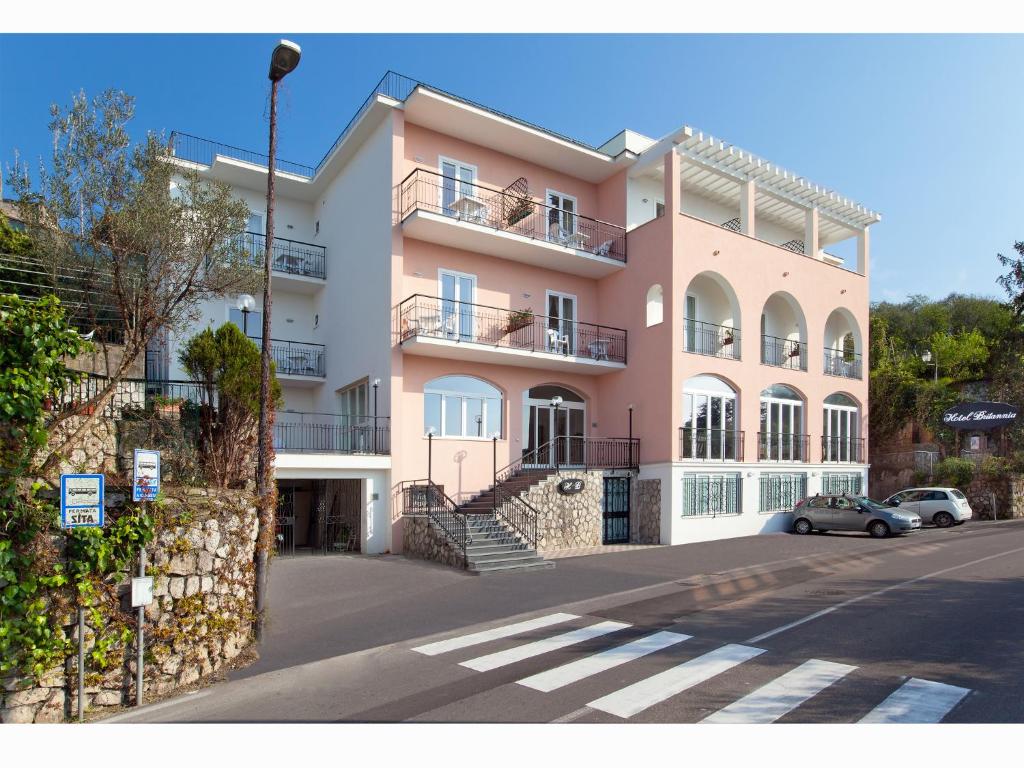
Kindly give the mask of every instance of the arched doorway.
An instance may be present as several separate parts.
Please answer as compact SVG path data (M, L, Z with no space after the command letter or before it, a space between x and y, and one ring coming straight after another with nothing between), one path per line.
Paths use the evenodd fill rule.
M524 464L550 464L557 458L559 464L583 464L586 417L585 401L581 395L567 388L556 385L538 385L524 393L524 421L523 458Z

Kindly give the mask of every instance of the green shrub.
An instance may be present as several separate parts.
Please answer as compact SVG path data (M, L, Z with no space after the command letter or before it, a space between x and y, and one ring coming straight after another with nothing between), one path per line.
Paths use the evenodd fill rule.
M1011 471L1011 463L1009 459L998 456L987 456L983 460L978 469L980 474L984 477L989 478L999 478L1003 477Z
M954 457L948 457L935 464L933 474L936 482L959 488L969 485L975 475L975 465L971 460Z

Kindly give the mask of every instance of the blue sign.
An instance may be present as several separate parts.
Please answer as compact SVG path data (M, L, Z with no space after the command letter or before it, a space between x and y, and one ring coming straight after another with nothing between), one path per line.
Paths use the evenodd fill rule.
M104 502L105 476L101 474L63 474L61 478L61 496L60 500L61 524L63 528L92 527L102 527L104 523Z
M133 501L143 501L155 499L159 491L160 485L160 450L134 449L133 497Z

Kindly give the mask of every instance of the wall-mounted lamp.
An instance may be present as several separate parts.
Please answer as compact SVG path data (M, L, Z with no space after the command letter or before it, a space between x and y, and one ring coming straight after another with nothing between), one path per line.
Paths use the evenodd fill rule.
M845 288L843 290L842 288L840 292L841 294L841 295L846 293L848 291Z
M716 249L716 250L713 251L713 255L716 256L720 255L720 251Z
M526 292L523 292L522 294L522 298L527 299L531 298L531 294Z
M784 278L789 276L790 273L788 271L784 271L782 276L784 277Z

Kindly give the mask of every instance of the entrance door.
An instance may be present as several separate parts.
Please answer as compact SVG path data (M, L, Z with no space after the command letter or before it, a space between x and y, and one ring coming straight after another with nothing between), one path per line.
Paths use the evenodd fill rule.
M567 354L576 354L575 322L576 318L576 296L547 291L548 326L547 341L549 351Z
M439 270L439 280L442 303L442 313L439 331L448 338L457 338L461 341L472 341L474 337L474 307L476 284L476 276L448 270Z
M580 396L564 388L552 386L544 386L532 388L524 399L525 423L524 462L531 465L554 466L556 462L561 466L583 466L585 457L585 404ZM556 395L562 397L562 403L556 408L551 405L551 398Z
M603 544L613 544L628 543L630 536L629 522L630 512L630 477L608 477L604 479L603 524Z

